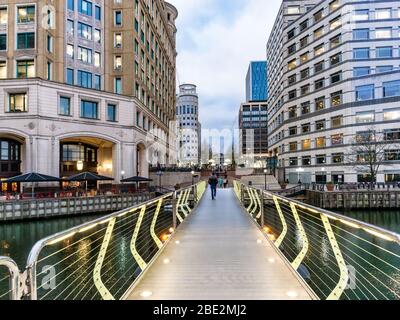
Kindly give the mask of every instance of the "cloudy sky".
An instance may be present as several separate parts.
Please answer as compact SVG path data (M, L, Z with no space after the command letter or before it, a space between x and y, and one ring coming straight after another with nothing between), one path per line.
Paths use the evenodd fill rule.
M281 2L281 0L169 0L169 2L176 6L179 12L177 24L178 30L178 45L177 75L178 83L193 83L197 85L200 97L200 120L204 128L231 128L236 120L239 106L245 99L245 79L249 61L254 60L265 60L265 46Z

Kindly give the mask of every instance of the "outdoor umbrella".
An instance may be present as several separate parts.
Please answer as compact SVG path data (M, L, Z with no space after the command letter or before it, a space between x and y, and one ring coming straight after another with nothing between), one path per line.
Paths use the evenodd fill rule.
M121 180L121 182L134 183L136 183L137 191L138 189L139 183L148 182L150 182L154 180L143 177L137 176L136 176L134 177L133 177Z
M11 183L27 183L48 182L59 182L62 180L59 178L55 177L33 172L34 173L29 173L14 177L7 179L6 182ZM34 198L34 190L35 186L33 184L32 191L32 195Z
M70 177L65 180L69 181L80 182L85 182L86 184L86 194L87 192L88 181L112 181L115 179L108 177L99 175L94 173L88 172L84 172Z

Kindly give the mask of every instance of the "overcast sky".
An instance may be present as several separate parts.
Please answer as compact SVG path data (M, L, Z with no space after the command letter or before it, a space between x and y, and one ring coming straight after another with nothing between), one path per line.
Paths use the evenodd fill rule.
M231 128L236 120L240 104L245 101L245 78L250 60L266 60L266 43L282 0L169 0L169 2L176 6L179 12L177 23L178 32L177 39L178 54L177 61L177 77L178 83L193 83L197 85L200 99L200 118L203 128L215 129Z

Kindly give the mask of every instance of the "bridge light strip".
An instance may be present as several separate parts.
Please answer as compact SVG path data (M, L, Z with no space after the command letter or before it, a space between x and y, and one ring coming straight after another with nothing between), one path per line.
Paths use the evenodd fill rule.
M158 201L158 204L155 212L153 218L150 228L150 233L154 241L160 250L163 244L162 243L155 233L155 227L158 219L159 213L163 202L163 198Z
M72 232L66 235L56 239L48 243L48 245L53 245L69 238L75 235L78 232L73 231L75 232Z
M303 242L303 247L299 254L298 255L292 263L292 267L296 270L299 268L307 253L309 248L309 242L304 228L301 221L296 207L294 203L291 203L290 206L296 222L297 227L299 231L301 238Z
M327 298L327 300L339 300L347 286L349 278L348 269L335 236L328 218L323 214L321 214L321 219L325 228L327 234L336 259L340 270L340 278L335 288Z
M147 267L147 264L143 259L138 252L136 248L136 243L140 229L146 210L146 205L142 207L133 235L131 241L131 251L134 258L138 264L142 271Z
M101 271L104 261L107 249L109 245L112 235L116 220L115 216L113 219L109 219L109 224L106 231L96 262L93 273L93 277L94 283L97 289L104 300L115 300L115 299L108 289L105 286L101 278Z
M275 245L279 248L281 245L287 233L288 228L282 211L277 197L273 195L272 197L280 217L283 228L281 235L278 238L275 243Z

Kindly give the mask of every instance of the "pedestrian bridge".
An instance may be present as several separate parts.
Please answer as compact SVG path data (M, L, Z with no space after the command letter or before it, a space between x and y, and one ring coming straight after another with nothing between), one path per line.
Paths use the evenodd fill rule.
M400 298L400 235L333 213L235 182L234 189L218 190L217 200L212 201L206 191L206 182L196 185L96 220L39 241L31 251L25 271L21 272L10 258L0 258L0 299L65 300L113 300L117 299L140 300L150 299L165 300L264 300L289 299L314 300L319 299L340 300L394 300Z

